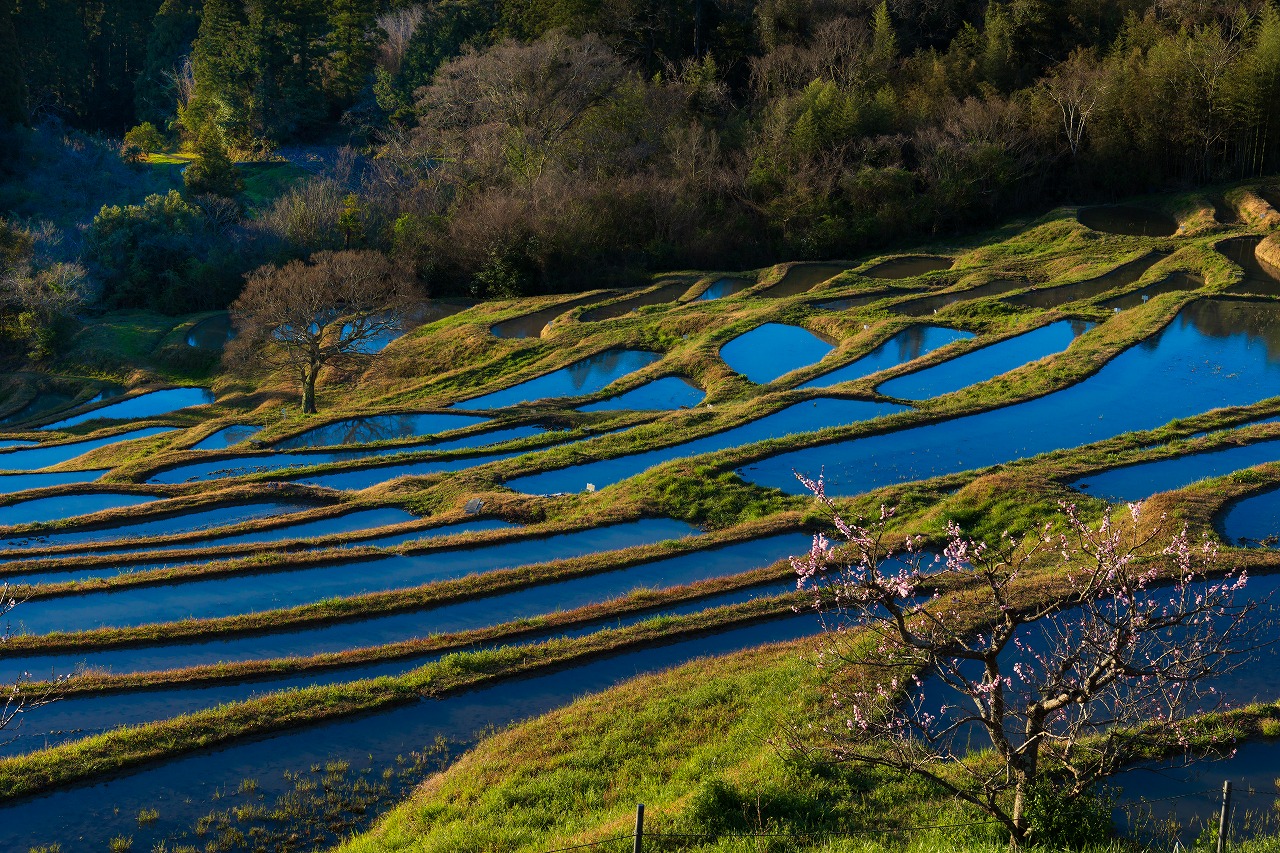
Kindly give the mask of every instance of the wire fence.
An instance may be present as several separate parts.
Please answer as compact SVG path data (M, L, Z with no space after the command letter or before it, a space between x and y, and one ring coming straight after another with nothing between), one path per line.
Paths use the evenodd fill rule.
M540 853L570 853L574 851L599 851L603 853L667 853L693 848L705 843L722 843L727 841L754 842L761 849L791 849L816 843L884 837L1002 825L994 819L947 823L845 827L830 830L785 832L775 831L676 832L644 828L644 806L637 806L635 831L572 845L545 850ZM1140 797L1115 803L1115 808L1131 813L1181 801L1198 799L1206 802L1210 808L1199 809L1186 824L1178 824L1182 832L1167 833L1163 839L1147 839L1151 850L1181 850L1187 833L1216 845L1219 853L1225 850L1233 826L1241 816L1245 817L1246 834L1254 834L1261 829L1280 832L1280 790L1270 791L1251 787L1238 790L1228 783L1221 788L1205 788L1157 797ZM1256 813L1247 811L1254 802L1265 803L1265 812Z

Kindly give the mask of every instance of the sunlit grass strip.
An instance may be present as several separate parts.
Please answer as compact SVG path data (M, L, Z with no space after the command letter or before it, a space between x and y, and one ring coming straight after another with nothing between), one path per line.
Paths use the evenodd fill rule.
M194 619L124 628L103 628L86 631L13 636L5 646L10 654L82 651L143 644L224 637L238 634L310 627L348 619L358 619L468 600L483 595L514 591L530 586L635 566L661 558L693 553L715 545L747 540L799 527L797 516L785 514L749 525L746 529L591 554L582 557L485 572L451 580L440 581L402 589L337 598L306 605L210 619Z
M423 638L329 653L203 665L174 669L122 674L90 671L58 683L31 682L25 688L36 694L48 689L61 698L183 686L200 686L233 681L280 677L385 662L439 652L454 652L489 644L510 642L555 630L575 628L749 588L790 578L795 574L786 560L776 564L740 574L659 590L639 588L621 597L596 604L519 619L484 628L436 634Z
M361 680L348 683L284 691L159 722L119 728L103 734L25 755L0 760L0 800L20 797L117 772L142 763L171 759L196 749L225 744L239 738L318 723L428 697L438 697L486 683L555 666L574 663L653 642L668 641L731 628L792 613L794 596L784 596L731 605L687 616L660 616L633 626L601 630L582 638L554 639L539 644L453 654L401 676Z

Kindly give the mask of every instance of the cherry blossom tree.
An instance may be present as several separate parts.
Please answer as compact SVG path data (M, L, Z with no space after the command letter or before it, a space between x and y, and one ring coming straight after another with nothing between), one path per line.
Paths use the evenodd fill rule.
M19 721L21 715L27 711L54 701L57 697L56 689L66 678L61 676L33 693L28 687L28 679L25 675L16 679L12 684L0 689L3 697L0 701L0 730L15 727ZM20 602L10 594L9 585L0 583L0 619L6 617ZM0 631L0 650L8 642L12 635L10 627L6 624ZM6 742L0 739L0 743Z
M1062 505L1062 518L1025 537L1004 534L995 545L967 538L953 522L942 554L926 554L919 538L908 537L899 554L887 545L892 509L870 524L847 524L825 493L822 482L800 478L833 515L841 546L818 534L808 555L792 558L800 589L808 590L827 627L817 660L826 672L830 719L816 738L797 736L796 743L828 759L876 765L927 778L1005 826L1014 845L1032 841L1029 800L1048 783L1062 802L1077 800L1150 749L1173 738L1189 746L1188 715L1220 706L1212 681L1246 662L1252 647L1245 622L1257 603L1237 600L1246 583L1245 572L1216 571L1213 543L1192 544L1185 528L1170 535L1168 518L1144 519L1138 503L1111 509L1099 524L1090 524L1073 505Z

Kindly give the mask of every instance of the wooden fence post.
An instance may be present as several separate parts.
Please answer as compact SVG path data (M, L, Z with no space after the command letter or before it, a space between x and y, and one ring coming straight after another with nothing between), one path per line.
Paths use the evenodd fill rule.
M1232 784L1230 780L1226 780L1223 786L1223 795L1218 832L1217 845L1217 853L1226 853L1226 842L1229 825L1229 818Z

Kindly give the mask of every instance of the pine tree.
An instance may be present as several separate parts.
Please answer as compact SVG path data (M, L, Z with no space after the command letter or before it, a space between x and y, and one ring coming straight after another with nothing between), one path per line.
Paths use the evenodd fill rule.
M898 56L899 48L897 37L889 13L886 0L882 0L874 12L870 64L880 76L887 76Z
M191 102L180 112L179 119L190 137L202 140L211 127L215 127L235 144L247 144L252 135L251 118L251 102L256 52L233 0L205 0L197 36L192 46L191 58L195 80L195 92Z
M196 157L184 172L184 184L190 192L198 194L213 194L233 198L244 189L239 171L230 159L225 141L215 128L206 128L196 145Z
M147 41L161 0L82 0L79 4L88 39L89 81L83 115L90 125L120 133L134 123L135 82L144 67Z
M335 0L330 5L328 20L330 31L327 41L328 63L326 77L326 89L332 103L339 107L350 105L370 82L378 36L375 3L370 0Z
M163 127L175 117L178 105L178 94L175 90L172 75L176 73L184 59L190 55L193 43L199 31L201 0L164 0L155 17L147 44L143 68L135 85L135 109L139 119Z
M247 36L253 43L255 60L252 99L255 135L276 140L289 136L319 120L323 112L322 86L317 49L324 37L326 26L322 4L316 0L255 0L248 8Z

